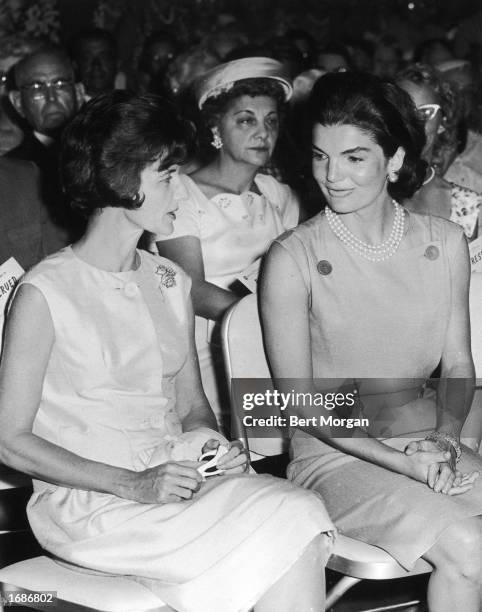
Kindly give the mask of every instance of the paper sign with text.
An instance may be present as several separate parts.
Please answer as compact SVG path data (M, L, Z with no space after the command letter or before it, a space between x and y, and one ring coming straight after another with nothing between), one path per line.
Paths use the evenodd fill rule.
M24 273L23 269L13 257L11 257L0 266L0 333L0 351L2 344L4 319L9 298L18 281Z
M471 272L482 272L482 237L480 237L475 240L469 244L469 249L471 265Z

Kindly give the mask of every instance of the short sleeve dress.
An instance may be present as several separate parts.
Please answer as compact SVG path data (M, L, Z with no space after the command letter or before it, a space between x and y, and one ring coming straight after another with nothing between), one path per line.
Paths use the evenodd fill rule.
M259 263L274 238L297 225L299 216L299 206L297 198L290 188L269 175L259 174L253 179L258 192L248 191L242 194L222 193L208 199L188 175L180 174L179 178L181 185L178 191L178 208L173 232L168 239L186 236L194 236L200 239L206 280L226 290L248 268ZM227 399L222 390L224 375L220 348L215 339L216 331L214 322L200 317L196 317L196 341L204 390L220 423L227 410Z
M49 308L56 336L44 380L40 405L33 425L34 434L86 458L139 472L168 460L196 460L206 439L222 436L207 428L183 434L176 406L176 375L185 363L189 342L186 322L190 281L178 266L167 260L139 250L140 266L134 271L113 274L88 265L68 247L35 266L22 280L41 290ZM108 573L133 576L154 591L166 603L180 612L237 612L249 610L257 600L293 564L316 534L334 529L319 497L275 478L244 474L210 478L190 500L163 504L143 504L106 494L58 486L36 480L27 513L33 530L41 545L58 557L79 566Z
M442 354L451 305L452 277L451 261L465 239L461 228L444 219L406 211L405 235L397 252L385 261L368 261L347 247L333 234L323 212L279 239L279 243L294 260L304 281L309 302L309 316L314 379L324 379L339 379L357 389L362 402L361 417L367 417L370 424L368 431L390 446L402 451L410 440L422 438L436 426L436 411L434 399L424 391L424 383L438 365ZM343 453L297 428L291 440L292 460L288 475L296 484L321 492L331 517L342 533L381 547L408 569L433 545L442 532L452 523L471 516L482 515L482 481L477 481L473 489L465 494L451 497L433 492L427 485ZM465 449L460 464L460 471L482 470L481 457ZM349 430L339 429L332 435L349 435Z

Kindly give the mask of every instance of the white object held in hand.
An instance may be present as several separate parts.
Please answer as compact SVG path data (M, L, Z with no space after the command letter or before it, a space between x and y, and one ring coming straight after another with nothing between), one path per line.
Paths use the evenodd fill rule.
M217 468L218 459L228 452L228 448L220 444L216 449L211 449L202 454L197 460L203 464L197 468L197 469L203 478L203 481L212 476L223 474L224 470Z

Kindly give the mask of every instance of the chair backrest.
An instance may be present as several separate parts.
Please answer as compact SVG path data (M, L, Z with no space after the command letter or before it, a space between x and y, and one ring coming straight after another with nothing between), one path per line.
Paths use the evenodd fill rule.
M256 295L250 295L233 305L225 315L222 326L222 342L229 387L231 391L233 428L233 433L245 443L251 451L267 456L278 454L285 451L288 440L278 431L278 437L262 438L248 436L249 431L243 425L239 406L234 405L237 400L237 394L232 393L232 380L238 378L271 378L264 349ZM334 551L328 562L328 567L346 576L330 590L327 597L327 610L332 607L349 588L364 578L377 579L399 578L409 574L396 561L380 548L339 535ZM433 568L426 562L419 559L412 573L416 574L429 572Z
M480 384L482 377L482 273L478 272L471 274L469 298L471 329L471 336L472 352L477 378Z
M482 272L475 272L471 274L469 297L471 336L471 346L476 376L476 388L471 408L461 433L461 438L476 438L480 439L480 417L482 406ZM482 454L482 443L479 448L479 453Z
M230 391L232 430L233 436L243 440L245 444L251 451L264 456L276 455L286 451L288 446L288 440L275 428L269 428L269 437L249 437L249 432L243 424L242 417L242 407L236 404L237 398L233 391L233 379L254 379L259 378L271 380L271 376L265 353L256 295L252 294L245 297L231 307L227 312L223 320L221 333L223 350L225 360L228 386Z

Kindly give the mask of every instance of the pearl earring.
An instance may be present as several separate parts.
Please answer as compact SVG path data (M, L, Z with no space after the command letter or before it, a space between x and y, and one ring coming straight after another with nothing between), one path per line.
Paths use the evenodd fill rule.
M216 149L221 149L223 145L222 139L221 139L218 128L214 127L213 129L212 127L212 134L213 138L211 142L211 145Z
M394 171L390 171L387 175L387 181L393 183L397 182L398 178L398 173Z

